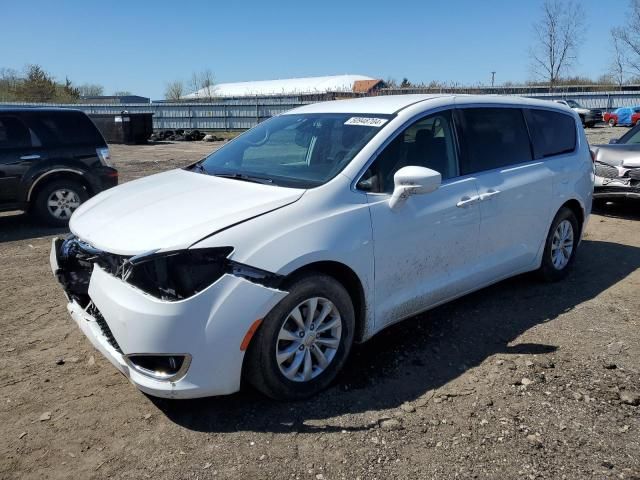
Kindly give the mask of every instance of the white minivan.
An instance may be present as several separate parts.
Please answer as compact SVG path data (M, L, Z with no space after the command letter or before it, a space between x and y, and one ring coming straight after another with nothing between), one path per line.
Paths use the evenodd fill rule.
M498 96L404 95L343 100L303 106L265 121L193 165L136 180L101 193L78 208L70 220L71 235L54 240L50 263L68 298L68 312L93 344L142 391L160 397L185 398L227 394L238 391L243 378L267 396L283 400L307 397L328 386L346 361L353 343L365 341L389 325L516 274L535 270L548 282L562 279L571 267L591 208L594 177L589 148L578 116L565 106L544 101Z

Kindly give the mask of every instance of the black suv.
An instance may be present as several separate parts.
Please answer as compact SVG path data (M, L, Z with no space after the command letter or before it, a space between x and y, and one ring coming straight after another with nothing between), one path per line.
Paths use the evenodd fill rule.
M25 210L33 213L52 226L65 226L74 210L89 197L118 184L118 172L111 164L108 145L91 120L83 112L71 109L12 107L0 107L0 211Z

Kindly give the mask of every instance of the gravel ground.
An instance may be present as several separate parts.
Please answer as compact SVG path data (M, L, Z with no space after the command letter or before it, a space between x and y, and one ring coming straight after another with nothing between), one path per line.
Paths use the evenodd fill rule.
M541 478L558 479L615 478L640 479L640 270L640 216L637 204L604 205L591 217L573 274L561 284L545 285L528 275L510 279L390 328L359 347L332 388L308 402L276 403L248 390L232 396L181 402L152 399L140 393L91 347L67 315L62 294L48 268L51 231L31 224L23 215L4 215L0 219L0 478L179 478L192 479L245 478L339 479L434 478ZM181 143L111 147L124 181L192 162L218 146L213 144ZM587 131L593 144L623 134L624 128L598 128Z

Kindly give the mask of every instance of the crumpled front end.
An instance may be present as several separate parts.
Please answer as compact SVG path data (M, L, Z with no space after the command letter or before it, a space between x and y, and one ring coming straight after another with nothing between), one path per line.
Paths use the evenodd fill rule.
M640 198L640 166L629 166L624 164L624 162L613 162L609 163L596 159L594 164L595 172L594 198Z
M274 287L277 280L260 271L225 261L211 284L186 297L185 283L162 284L158 289L144 283L135 284L131 264L141 260L102 252L73 237L54 240L50 257L52 270L61 284L69 301L67 308L74 320L96 348L140 389L151 395L172 398L190 398L233 393L239 389L244 355L243 341L255 322L263 318L287 293ZM158 274L157 280L162 281L162 276L150 262L159 259L146 259L145 270Z

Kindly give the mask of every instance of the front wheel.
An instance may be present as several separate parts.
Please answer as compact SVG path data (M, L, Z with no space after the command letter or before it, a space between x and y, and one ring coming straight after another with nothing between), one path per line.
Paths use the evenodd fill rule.
M609 119L608 124L611 128L612 127L616 126L616 121L613 119Z
M312 396L327 387L334 379L342 367L350 351L354 339L355 315L351 298L343 286L331 277L321 274L310 274L293 281L287 288L289 293L264 319L258 331L252 340L246 359L245 374L248 381L257 389L269 397L280 400L295 400Z
M567 276L574 262L580 233L577 219L574 213L569 208L563 207L557 214L553 221L547 237L541 266L538 271L541 278L548 282L553 282L558 281Z

